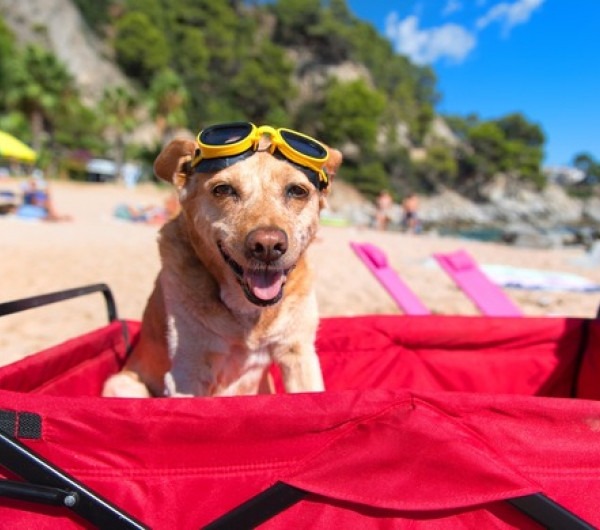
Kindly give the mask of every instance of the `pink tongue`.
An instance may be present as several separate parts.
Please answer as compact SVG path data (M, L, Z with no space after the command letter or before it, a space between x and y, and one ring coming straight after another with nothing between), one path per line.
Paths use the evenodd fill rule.
M256 297L262 300L270 300L276 297L279 293L283 285L285 278L283 271L279 270L263 270L259 271L255 271L247 272L245 279L250 290Z

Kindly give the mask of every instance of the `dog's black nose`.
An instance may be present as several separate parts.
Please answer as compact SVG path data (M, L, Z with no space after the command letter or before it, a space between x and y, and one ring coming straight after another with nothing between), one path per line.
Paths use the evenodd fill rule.
M286 233L279 228L267 227L258 228L249 233L245 242L247 254L251 257L265 263L270 263L277 260L287 251L288 245L288 239Z

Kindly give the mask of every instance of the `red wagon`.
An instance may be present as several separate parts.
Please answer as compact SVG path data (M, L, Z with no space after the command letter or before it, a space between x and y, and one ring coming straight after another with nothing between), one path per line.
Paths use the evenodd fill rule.
M595 528L600 525L600 346L600 321L577 318L502 318L446 316L372 316L322 319L317 343L327 389L325 393L221 398L171 399L109 399L98 397L104 378L119 369L138 336L140 322L118 320L110 289L101 284L0 304L0 315L91 293L104 293L109 311L109 324L0 369L0 528L118 528L195 529L200 528L331 529Z

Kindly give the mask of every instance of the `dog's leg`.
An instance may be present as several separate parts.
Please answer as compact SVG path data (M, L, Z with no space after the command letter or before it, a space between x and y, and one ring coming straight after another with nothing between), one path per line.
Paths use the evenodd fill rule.
M159 281L157 281L144 312L139 340L129 357L122 371L109 377L105 382L102 392L103 397L150 397L151 395L160 396L164 395L164 375L169 368L166 339L165 312L161 286Z
M318 357L313 347L310 347L297 345L286 351L282 351L275 355L275 360L280 369L285 390L290 393L305 392L312 392L325 391L324 383Z
M138 398L144 398L151 397L150 393L146 385L140 381L138 375L130 371L124 370L107 379L104 385L102 392L102 397L115 397Z

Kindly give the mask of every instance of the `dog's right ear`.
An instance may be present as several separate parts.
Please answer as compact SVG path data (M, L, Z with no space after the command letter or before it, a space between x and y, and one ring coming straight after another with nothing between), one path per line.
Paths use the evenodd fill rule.
M159 178L172 183L179 189L183 187L187 178L191 173L190 163L193 158L198 147L195 141L184 139L175 139L165 146L156 159L153 166L155 175Z

